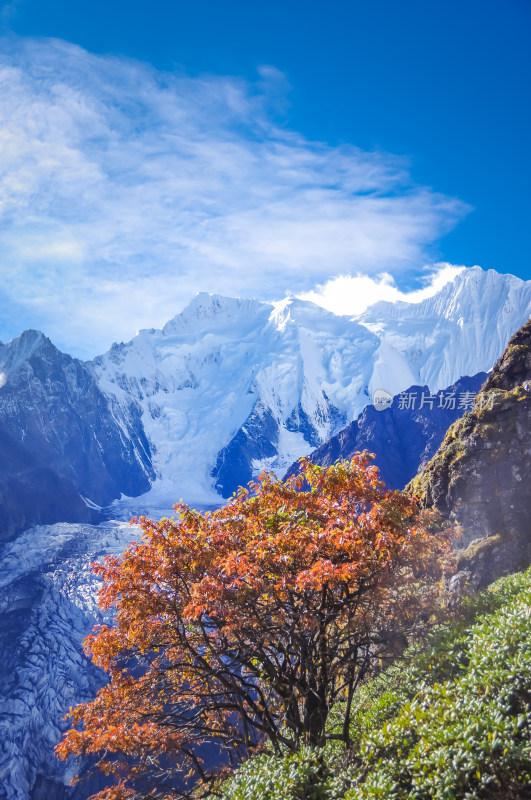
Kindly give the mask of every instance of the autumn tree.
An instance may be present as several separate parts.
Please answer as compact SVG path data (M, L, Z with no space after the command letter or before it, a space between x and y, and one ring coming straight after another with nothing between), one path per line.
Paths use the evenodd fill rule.
M94 700L70 711L73 726L57 749L58 756L81 755L93 757L102 771L113 775L117 785L94 796L102 800L133 798L174 798L187 796L186 779L200 787L198 797L210 793L216 770L204 767L205 743L216 747L216 765L234 766L264 747L278 753L339 738L348 746L351 699L363 678L392 653L394 644L419 632L440 603L443 589L440 577L449 553L451 531L430 532L431 513L420 511L414 498L384 488L369 454L363 453L324 469L304 461L300 474L284 483L265 473L247 490L242 488L225 507L203 514L180 503L175 508L176 518L157 521L141 518L142 542L131 544L122 557L108 557L93 569L103 580L99 598L102 609L115 609L115 624L98 628L83 643L94 663L108 672L110 679ZM329 711L340 700L345 722L340 730L326 725Z

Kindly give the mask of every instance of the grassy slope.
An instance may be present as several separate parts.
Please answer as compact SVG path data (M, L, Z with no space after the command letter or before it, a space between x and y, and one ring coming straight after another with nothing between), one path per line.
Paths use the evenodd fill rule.
M223 800L424 800L521 800L531 797L531 569L496 582L487 591L466 602L450 625L436 632L422 650L410 652L359 692L352 720L353 747L346 753L338 744L318 750L305 749L282 759L264 755L250 760L221 788Z

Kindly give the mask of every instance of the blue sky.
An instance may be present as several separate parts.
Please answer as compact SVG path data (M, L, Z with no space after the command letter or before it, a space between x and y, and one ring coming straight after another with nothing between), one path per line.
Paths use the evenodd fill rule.
M1 123L0 245L3 251L0 336L4 341L28 326L43 328L63 348L89 356L115 339L129 338L137 327L163 324L198 290L276 298L288 291L307 293L340 275L359 275L363 286L394 285L405 292L424 286L441 262L470 266L475 264L531 279L529 204L530 171L531 5L527 0L482 0L335 2L136 1L15 0L2 4L3 39L0 45Z

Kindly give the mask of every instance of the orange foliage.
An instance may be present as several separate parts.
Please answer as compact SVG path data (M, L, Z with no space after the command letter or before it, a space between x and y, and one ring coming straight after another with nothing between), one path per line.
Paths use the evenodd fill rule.
M114 774L119 785L95 795L100 800L152 797L168 799L186 796L190 785L198 780L205 796L216 773L202 765L200 744L215 743L219 763L233 766L266 745L278 752L307 743L316 745L335 737L348 742L350 703L360 681L393 652L396 642L420 632L441 602L444 589L439 577L447 564L452 530L429 533L435 522L434 512L420 512L416 500L400 492L385 490L369 453L358 454L325 470L304 460L300 475L284 483L265 473L247 490L242 488L224 508L204 514L178 503L175 519L140 519L143 541L131 545L121 558L108 557L93 569L104 581L99 595L102 609L116 609L114 626L97 628L84 644L94 663L109 672L110 680L93 701L71 710L72 728L57 748L58 757L94 754L102 771ZM342 732L329 733L325 724L333 703L344 699L345 723Z

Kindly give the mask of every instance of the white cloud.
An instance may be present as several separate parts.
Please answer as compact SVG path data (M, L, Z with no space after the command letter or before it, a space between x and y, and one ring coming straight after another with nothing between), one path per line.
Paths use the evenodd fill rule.
M41 328L58 344L90 354L106 348L113 339L129 338L137 328L164 324L199 290L276 299L287 289L305 293L335 275L407 271L428 259L430 246L468 210L461 202L413 184L404 162L386 153L366 153L354 147L313 142L275 122L275 115L285 100L286 80L274 67L261 67L255 84L232 78L159 73L149 66L122 58L97 56L62 41L4 39L0 46L0 257L2 306L13 311L5 316L0 338L18 333L21 319Z
M394 302L399 301L417 303L435 294L445 285L456 277L466 267L442 263L433 266L426 277L422 288L403 292L396 286L394 277L388 271L373 275L341 275L317 286L315 290L300 294L299 298L313 302L337 314L350 315L359 315L369 306L381 300Z

